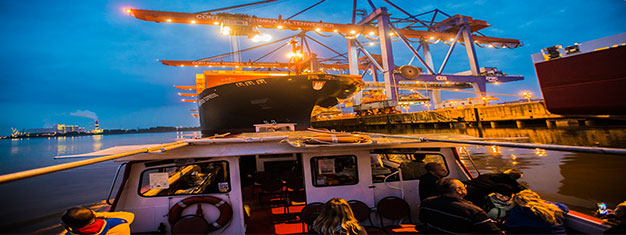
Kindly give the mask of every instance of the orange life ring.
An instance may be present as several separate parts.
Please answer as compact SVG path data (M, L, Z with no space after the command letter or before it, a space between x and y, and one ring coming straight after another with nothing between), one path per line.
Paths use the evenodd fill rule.
M370 137L366 135L356 135L348 134L339 133L335 134L320 134L312 136L304 137L304 142L311 144L317 144L324 143L322 144L343 143L363 143L371 141Z
M175 204L169 211L169 215L168 219L169 223L173 226L180 218L183 210L191 205L201 203L211 204L219 209L220 214L217 220L213 223L209 223L208 232L214 231L228 224L233 216L233 212L232 208L229 203L219 198L211 196L193 196L184 199ZM202 213L200 209L200 213Z

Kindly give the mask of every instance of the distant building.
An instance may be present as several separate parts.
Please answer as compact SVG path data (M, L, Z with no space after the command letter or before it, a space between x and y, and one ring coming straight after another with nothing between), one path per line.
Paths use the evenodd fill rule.
M55 134L55 133L59 134L63 134L71 132L82 133L86 132L84 128L77 125L53 124L55 125L51 128L45 128L31 129L27 130L28 133L33 134Z

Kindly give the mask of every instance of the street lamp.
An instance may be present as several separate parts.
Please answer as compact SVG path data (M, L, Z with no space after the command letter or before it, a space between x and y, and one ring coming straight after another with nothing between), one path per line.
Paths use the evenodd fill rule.
M529 103L531 102L532 94L532 93L528 91L523 91L525 92L522 92L523 97L527 99Z

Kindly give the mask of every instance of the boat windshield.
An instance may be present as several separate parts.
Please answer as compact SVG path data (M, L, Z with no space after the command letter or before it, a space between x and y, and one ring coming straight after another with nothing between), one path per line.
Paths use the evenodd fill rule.
M426 169L424 168L425 164L433 162L443 165L449 173L444 158L441 154L425 154L403 153L371 153L371 159L372 175L374 183L380 183L384 181L385 177L401 169L402 170L403 180L415 180L427 173ZM388 181L399 181L399 177L396 173L396 175L389 177Z
M230 191L230 180L227 161L217 161L213 162L209 162L192 164L180 166L171 166L147 169L141 173L141 183L138 191L141 196L146 196L150 197L155 196L185 195L218 193L225 193Z

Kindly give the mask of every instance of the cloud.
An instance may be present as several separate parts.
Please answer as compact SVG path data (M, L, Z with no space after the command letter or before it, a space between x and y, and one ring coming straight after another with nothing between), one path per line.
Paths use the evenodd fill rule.
M92 119L96 120L98 119L97 115L93 112L88 110L77 110L77 111L70 113L70 115L75 116L83 117Z

